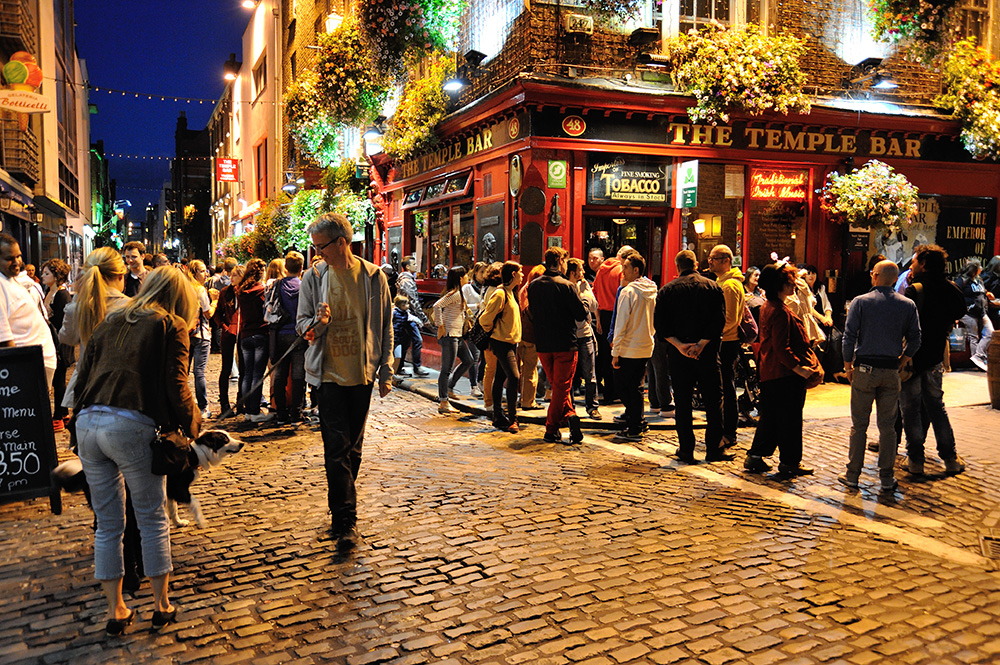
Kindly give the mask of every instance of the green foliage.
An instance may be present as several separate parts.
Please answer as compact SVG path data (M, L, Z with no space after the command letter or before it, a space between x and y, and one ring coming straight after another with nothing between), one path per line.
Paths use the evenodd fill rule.
M407 83L401 96L401 100L387 132L382 139L383 149L390 155L398 159L406 159L421 149L435 143L437 138L432 130L445 115L448 98L442 87L443 83L454 73L454 64L451 58L439 53L430 64L428 76L420 78L413 78Z
M326 211L323 207L323 192L319 190L300 190L293 199L287 209L289 221L286 227L279 236L280 246L284 248L294 247L303 252L309 245L310 239L305 229L321 214Z
M624 22L637 16L643 4L640 0L585 0L585 6L592 11L607 15L608 17Z
M930 64L940 57L957 40L960 21L959 0L869 0L873 24L873 35L876 39L889 41L898 44L908 59L926 64Z
M355 233L363 233L366 225L373 224L375 219L375 207L367 196L355 193L349 190L338 192L333 198L333 211L344 215L350 222Z
M252 229L239 236L228 238L217 246L216 253L221 257L233 256L242 264L252 258L260 258L265 261L282 256L283 242L289 221L288 212L278 203L270 199L263 202L260 210L254 217Z
M911 221L918 212L917 202L918 190L904 175L897 173L888 165L877 160L872 160L853 172L842 175L832 171L828 176L824 187L820 192L820 206L832 222L852 224L869 228L880 226L895 229Z
M937 105L950 111L962 122L961 138L966 149L977 159L987 158L1000 159L1000 96L997 91L1000 86L1000 62L995 61L986 50L977 47L972 40L963 40L957 44L946 60L943 69L943 94L934 99Z
M700 30L693 30L666 41L665 54L670 62L671 76L678 91L691 93L697 100L696 106L687 109L691 121L711 123L728 122L730 110L740 110L756 116L770 109L785 114L791 112L809 113L810 103L803 90L806 77L799 67L799 60L805 52L804 41L789 35L770 37L762 35L757 25L749 24L727 28L715 23Z

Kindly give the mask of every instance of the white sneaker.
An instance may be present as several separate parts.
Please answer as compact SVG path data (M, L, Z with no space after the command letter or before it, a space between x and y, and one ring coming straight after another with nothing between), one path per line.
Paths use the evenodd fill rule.
M987 356L977 355L972 355L971 360L976 367L983 371L988 371L987 360Z
M483 396L483 393L480 387L477 385L472 387L470 395L475 398L479 398Z
M207 420L212 417L211 411L206 407L205 409L201 411L201 416L202 420Z
M264 423L268 422L273 421L276 417L274 413L265 413L264 412L257 414L248 416L249 421L253 423Z

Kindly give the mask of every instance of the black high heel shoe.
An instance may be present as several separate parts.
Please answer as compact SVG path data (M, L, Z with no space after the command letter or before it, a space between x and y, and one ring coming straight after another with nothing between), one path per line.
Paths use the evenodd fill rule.
M125 634L126 627L132 624L136 616L137 612L133 609L125 619L115 619L107 621L105 631L107 636L119 636Z
M152 627L154 630L158 630L175 621L177 613L177 609L175 605L174 609L169 612L154 611L151 621Z

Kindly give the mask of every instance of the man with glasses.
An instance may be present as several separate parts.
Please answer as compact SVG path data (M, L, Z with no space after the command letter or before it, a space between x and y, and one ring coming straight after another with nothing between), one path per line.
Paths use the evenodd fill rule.
M380 398L391 391L393 336L390 295L386 276L376 265L354 256L351 250L352 227L344 215L327 213L317 218L308 228L314 251L323 259L302 277L296 320L296 331L310 340L305 357L306 382L319 389L319 416L324 448L332 536L336 539L338 552L345 554L357 544L357 498L355 484L361 462L363 438L374 383L378 381Z
M711 250L708 257L709 268L722 290L725 300L725 320L719 354L722 384L722 448L729 448L737 443L738 413L735 377L735 365L742 347L737 328L742 320L746 294L743 284L743 275L739 268L733 267L733 252L727 245L719 244Z
M843 338L843 352L845 372L851 383L851 411L852 423L849 442L849 456L846 473L837 478L844 486L857 489L864 464L866 437L873 401L876 405L879 436L878 463L882 492L893 492L898 485L894 477L894 465L898 447L895 428L900 390L899 368L916 354L921 344L921 334L917 308L913 301L895 292L894 286L900 270L894 262L885 260L876 264L871 272L871 291L852 300L848 313Z

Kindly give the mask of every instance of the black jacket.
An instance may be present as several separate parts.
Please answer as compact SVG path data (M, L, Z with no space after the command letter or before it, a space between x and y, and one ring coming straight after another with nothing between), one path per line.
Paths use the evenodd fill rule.
M654 325L657 336L663 341L672 336L685 343L692 343L704 339L715 341L721 340L726 319L725 310L725 300L721 287L714 281L706 278L692 271L687 271L661 288L657 296L654 314Z
M576 322L586 320L587 312L576 287L556 270L548 269L542 275L534 280L527 286L528 307L534 327L535 346L538 352L555 352L576 350Z
M943 276L923 273L914 277L911 284L906 290L904 295L914 301L918 310L921 333L921 345L913 359L913 372L924 372L943 361L945 343L957 320L966 313L966 301L958 287Z

